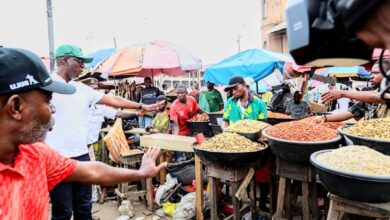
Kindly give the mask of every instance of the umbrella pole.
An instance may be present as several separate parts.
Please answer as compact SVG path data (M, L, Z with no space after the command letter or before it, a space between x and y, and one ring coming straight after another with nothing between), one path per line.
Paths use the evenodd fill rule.
M114 77L114 87L115 93L113 94L118 95L117 86L115 76Z
M256 93L259 94L258 83L258 81L256 81Z

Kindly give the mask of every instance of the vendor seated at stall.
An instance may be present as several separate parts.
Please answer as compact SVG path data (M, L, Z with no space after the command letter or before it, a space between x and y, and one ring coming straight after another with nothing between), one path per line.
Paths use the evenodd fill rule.
M347 111L342 111L328 115L319 116L315 117L312 121L313 123L318 124L326 122L335 122L344 121L353 118L359 120L363 118L365 120L382 117L386 115L383 110L386 105L384 104L372 103L360 101L351 106ZM383 76L380 71L379 62L378 60L373 66L371 70L370 81L370 86L368 90L375 91L379 91L379 90ZM327 97L333 96L337 96L339 92L346 95L340 95L342 96L347 96L355 94L359 94L364 95L363 91L338 91L334 92L327 93ZM390 70L390 60L383 60L382 64L386 72Z
M187 88L183 85L178 85L177 89L176 87L177 98L172 104L170 108L170 118L173 123L173 134L187 136L191 133L189 126L187 124L187 120L191 119L196 113L204 113L204 111L200 109L195 99L187 94Z
M243 78L239 76L233 76L229 81L229 85L225 88L225 92L232 91L233 96L228 99L225 106L223 117L224 122L222 126L224 128L230 124L243 119L258 120L267 119L267 108L265 103L261 99L250 94L249 90L246 86L246 84Z
M311 114L311 109L309 105L306 101L302 101L302 94L300 91L296 91L294 94L293 99L287 105L286 109L286 113L287 115L291 115L294 118L303 118Z
M147 127L146 130L147 131L151 133L169 133L170 128L170 124L169 115L167 109L167 98L165 95L161 95L157 97L157 102L165 101L166 102L162 105L160 107L158 112L154 118L152 122L152 125Z

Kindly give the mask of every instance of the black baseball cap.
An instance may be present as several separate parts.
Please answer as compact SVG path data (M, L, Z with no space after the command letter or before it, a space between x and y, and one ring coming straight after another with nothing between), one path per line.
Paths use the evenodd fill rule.
M229 91L237 86L237 85L242 84L245 82L243 77L239 76L232 76L229 81L229 85L225 87L224 91L226 92Z
M166 96L164 95L159 95L156 100L159 101L167 101L168 100Z
M15 48L6 48L0 47L0 95L7 95L30 91L36 89L40 89L56 93L65 94L72 94L76 91L75 87L69 84L52 80L42 60L35 54L27 50Z

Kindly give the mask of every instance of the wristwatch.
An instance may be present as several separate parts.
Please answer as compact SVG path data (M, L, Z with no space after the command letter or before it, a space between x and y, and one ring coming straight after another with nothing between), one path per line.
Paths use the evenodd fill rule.
M137 109L140 110L142 110L143 104L144 103L140 103L140 104Z

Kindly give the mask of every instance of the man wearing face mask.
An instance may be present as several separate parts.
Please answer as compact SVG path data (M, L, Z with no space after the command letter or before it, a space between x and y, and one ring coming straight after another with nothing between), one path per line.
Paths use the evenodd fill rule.
M249 90L246 86L245 80L240 76L233 76L229 81L229 85L225 88L225 92L232 91L233 97L229 98L226 103L223 115L224 122L222 126L224 128L231 124L244 119L254 120L265 119L267 118L267 110L266 105L261 99L250 94Z
M103 104L119 108L135 109L147 111L147 112L157 110L160 104L155 104L149 105L133 102L118 96L106 95L94 90L81 82L71 81L79 76L84 67L84 63L92 62L92 58L86 57L78 46L70 45L63 45L58 47L55 53L57 68L57 72L52 74L52 78L57 81L70 84L76 87L76 92L71 95L67 95L53 94L52 103L57 110L53 117L56 122L52 131L47 134L46 143L57 151L62 155L80 161L90 161L87 144L87 123L89 111L89 106L97 104ZM91 211L92 207L91 200L91 185L78 183L63 182L59 184L50 192L52 205L52 219L70 219L73 215L75 219L92 219Z

